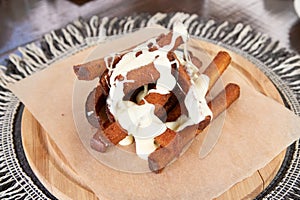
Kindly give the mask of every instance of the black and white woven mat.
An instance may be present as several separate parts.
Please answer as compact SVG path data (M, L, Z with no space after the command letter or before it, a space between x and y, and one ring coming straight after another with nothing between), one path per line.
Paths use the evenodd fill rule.
M124 17L104 18L94 16L87 20L79 19L58 30L53 31L47 34L38 42L29 44L23 47L19 47L17 52L8 57L4 66L0 65L0 199L55 199L37 179L28 164L22 148L20 126L22 106L18 98L7 89L7 84L20 80L48 66L52 63L76 53L81 50L104 41L108 37L114 35L120 35L132 32L137 29L155 24L159 24L170 29L177 20L183 21L191 35L227 48L249 59L265 73L275 85L285 101L286 106L298 115L300 114L300 55L280 47L279 42L273 40L265 34L253 30L251 26L241 23L232 23L225 21L204 20L196 14L176 13L167 14L163 13L158 13L154 15L141 14ZM300 145L298 140L288 148L283 164L272 183L256 199L300 199Z

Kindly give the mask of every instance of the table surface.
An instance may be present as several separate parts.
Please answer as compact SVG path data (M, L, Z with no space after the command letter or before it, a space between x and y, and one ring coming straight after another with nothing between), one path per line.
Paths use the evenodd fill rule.
M40 39L44 34L54 29L57 29L65 25L69 22L80 17L87 18L96 14L101 17L108 16L124 16L142 12L153 14L157 12L173 12L180 11L190 13L195 13L206 19L225 20L232 22L242 22L250 25L257 31L267 34L276 40L280 41L282 47L286 47L291 49L300 53L300 20L295 11L293 4L293 0L249 0L245 1L229 0L181 0L179 1L165 0L96 0L92 1L86 0L0 0L0 22L1 26L0 43L0 61L4 58L18 47L30 42Z

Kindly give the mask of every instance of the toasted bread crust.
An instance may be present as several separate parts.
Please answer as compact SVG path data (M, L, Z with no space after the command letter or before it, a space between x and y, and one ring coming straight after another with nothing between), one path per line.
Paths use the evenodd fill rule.
M203 74L207 75L210 79L208 90L209 91L217 81L219 78L227 68L229 65L231 61L231 57L230 56L227 52L223 51L220 51L214 58L213 60L205 70L203 73Z

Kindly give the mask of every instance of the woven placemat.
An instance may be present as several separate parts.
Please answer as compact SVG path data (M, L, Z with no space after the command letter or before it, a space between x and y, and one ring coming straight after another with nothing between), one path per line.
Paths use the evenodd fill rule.
M158 24L171 29L174 22L181 19L188 28L189 33L193 36L219 45L229 49L247 58L257 66L269 77L283 97L286 106L298 115L300 114L300 55L279 46L279 41L274 41L267 35L253 30L251 26L241 23L232 23L225 21L206 20L195 14L179 13L159 13L152 15L143 13L125 17L101 18L94 16L89 19L79 19L58 30L53 31L43 36L40 41L18 48L17 52L8 56L4 66L0 66L0 199L55 199L37 179L29 166L22 148L20 125L23 107L17 97L7 89L7 84L19 80L45 68L55 61L62 59L81 50L104 41L109 36L129 33L140 28ZM288 149L282 165L274 180L256 199L300 199L300 150L299 141L295 141Z

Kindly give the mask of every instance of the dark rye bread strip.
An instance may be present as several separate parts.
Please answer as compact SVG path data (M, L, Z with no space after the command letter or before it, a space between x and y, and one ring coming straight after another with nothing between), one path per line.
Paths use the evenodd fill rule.
M79 80L92 80L96 78L101 76L105 71L107 68L104 58L100 58L89 62L77 65L76 64L73 68L74 72ZM168 34L162 34L155 40L157 40L157 44L160 48L170 44L172 40L173 32L169 32ZM177 39L176 37L176 41L172 50L176 49L177 47L183 43L182 37L178 37ZM131 50L137 46L134 46L130 48L129 47L128 51ZM108 62L109 63L113 62L111 58ZM149 43L148 46L152 46ZM116 59L115 57L114 60Z
M100 86L104 94L107 96L109 95L109 91L110 87L109 80L108 70L105 70L103 74L100 76L99 81Z
M110 143L116 144L120 141L126 137L127 133L115 122L110 123L109 114L106 109L106 115L101 117L101 111L100 114L100 120L101 128L105 128L103 131L99 130L94 136L91 141L92 148L101 152L104 152L109 145L107 141L112 142ZM131 80L135 80L134 87L129 83L124 83L124 88L125 94L129 94L128 96L130 97L130 93L137 89L141 86L148 84L155 83L160 75L152 63L152 64L142 67L135 71L134 70L128 73L127 78ZM109 70L105 69L100 78L100 85L102 89L102 94L107 95L109 91L108 78L108 71ZM166 38L171 39L172 33L165 35L161 35L159 39L157 39L159 47L170 44L163 42L163 38L168 37ZM175 48L182 43L182 39L177 39L174 48ZM153 50L156 50L157 48L152 47ZM114 65L120 60L118 59L116 63L112 64ZM119 78L124 78L122 77L116 77ZM135 55L139 56L140 54Z
M162 121L166 121L168 114L178 103L183 101L186 93L187 93L191 85L190 78L184 66L180 64L177 71L177 66L175 66L172 70L173 76L174 74L177 78L177 82L175 87L172 92L168 94L150 93L143 98L149 103L155 105L155 113ZM168 56L168 57L170 61L177 59L175 54L171 53ZM185 106L181 105L183 110L186 110ZM144 104L144 101L141 101L140 104ZM177 77L176 75L175 73L177 73ZM135 86L138 87L139 85Z
M100 77L104 74L107 74L108 72L107 68L108 68L107 64L114 66L119 62L124 54L116 54L112 57L108 57L106 61L105 62L105 58L102 58L98 59L85 63L73 66L73 70L79 80L92 80L98 77Z
M107 148L113 144L107 139L107 138L104 134L102 129L98 129L96 133L95 133L90 141L90 144L91 148L99 152L103 152L102 153L106 152Z
M177 152L181 152L185 145L186 145L200 132L208 126L207 117L202 124L190 126L179 132L173 137L169 136L164 136L156 137L156 141L158 144L162 144L165 146L160 147L150 154L148 158L148 164L151 171L158 173L162 171L167 165L169 163L180 154ZM226 86L224 90L215 97L208 105L213 107L211 109L213 113L214 119L218 116L229 107L238 98L240 93L240 89L238 85L231 83ZM163 141L158 140L163 138ZM171 132L166 134L172 134Z
M174 77L175 77L177 82L175 87L173 90L176 96L180 96L184 97L187 92L188 92L191 85L191 82L190 77L187 71L185 66L181 64L181 63L174 52L168 52L167 56L170 61L177 61L178 65L174 64L172 64L172 70L171 72ZM181 94L176 94L179 92ZM176 91L179 90L181 91Z
M87 98L85 106L86 116L87 119L90 124L95 127L98 128L100 127L100 122L99 113L101 109L101 107L105 105L105 102L106 98L102 91L101 87L99 85L91 91Z
M164 133L160 134L162 135L157 136L154 138L156 143L162 147L167 147L169 143L173 141L177 134L176 132L168 128L167 129Z
M207 75L210 79L208 89L208 93L216 82L227 68L229 65L231 61L231 57L230 56L227 52L221 51L214 57L214 59L213 60L205 70L203 73L203 74ZM177 104L168 114L167 121L173 121L177 119L183 112L186 112L180 104Z
M156 82L160 76L160 74L157 70L154 65L154 63L151 63L146 65L139 68L133 70L127 73L127 80L132 81L130 82L125 82L123 92L124 90L124 100L130 100L131 97L136 91L138 89L145 85L152 84L156 83ZM109 94L110 84L109 80L110 78L108 74L108 70L107 70L101 75L100 80L100 85L104 94L107 95ZM120 75L115 78L119 80L124 80L124 76Z
M100 128L94 135L92 139L90 141L90 146L95 150L101 152L105 152L109 146L117 145L118 143L128 135L126 131L123 129L121 127L117 122L112 122L114 123L110 123L104 130Z
M181 103L178 103L168 112L166 121L169 122L171 122L177 120L179 116L183 113L182 110L182 106L183 104L181 100Z
M154 113L161 121L165 121L165 119L167 115L168 110L167 109L169 108L167 104L168 104L170 97L171 99L172 93L164 94L154 93L150 93L146 95L143 100L139 102L139 105L141 105L145 104L145 101L150 104L153 104L155 107Z
M95 60L83 64L77 65L76 64L73 68L74 72L79 80L92 80L98 77L102 74L103 74L106 69L106 64L103 58Z
M154 63L149 63L148 65L142 66L127 73L126 78L128 80L134 82L125 82L124 85L124 93L125 95L124 100L129 100L136 90L141 87L148 84L155 84L158 79L160 76L159 72L155 69ZM109 79L108 70L107 70L101 75L100 80L100 84L103 90L104 94L108 95L109 91L110 84ZM167 55L168 59L171 61L177 60L177 62L172 64L172 73L175 73L176 69L180 66L175 65L180 63L176 56L174 52L170 51ZM158 45L168 45L168 43L161 43L163 39L159 39L158 41ZM154 51L158 50L157 47L153 46L149 48L149 51ZM174 47L178 48L177 47L177 45L181 44L182 40L180 36L178 39L180 38L179 42L175 43ZM169 34L161 36L161 38L165 38L165 36L168 41L169 40L169 36L173 34ZM136 57L140 56L142 53L142 51L140 51L136 53ZM121 76L121 75L117 77L117 79L122 80L125 78ZM114 66L118 63L120 59L118 59L116 63L115 61L113 65ZM181 66L179 70L183 70Z
M109 93L110 84L109 83L109 71L107 68L99 77L100 80L99 81L101 87L103 92L107 97ZM109 63L113 62L111 66L113 68L115 67L117 63L121 60L124 55L125 54L121 54L119 55L115 55L113 59L112 57L108 60L108 64Z
M94 135L92 139L90 141L90 146L95 150L103 153L104 152L106 151L108 147L113 145L113 143L108 139L111 138L116 138L119 136L115 136L112 134L119 134L119 132L118 131L114 132L108 132L109 128L108 130L109 126L111 131L116 124L112 125L115 121L111 119L110 113L108 113L107 106L108 105L104 104L98 113L99 122L100 126L97 131ZM120 135L124 135L122 132Z
M173 35L173 32L172 31L166 34L162 34L156 39L157 45L160 47L158 48L162 48L166 46L171 44ZM183 40L182 37L177 37L175 41L174 45L170 50L170 51L174 51L176 49L182 44L183 44Z
M178 85L184 93L185 94L187 94L190 88L191 84L190 75L189 77L187 70L186 72L186 68L182 65L180 65L178 69L178 79L177 83Z
M182 114L187 114L187 110L184 103L183 104L186 95L189 90L189 89L191 86L191 82L190 77L187 72L184 66L182 65L180 65L178 71L178 76L177 83L174 89L173 88L173 92L176 98L173 105L169 110L167 114L167 118L166 121L169 122L174 121Z
M156 93L149 93L144 99L149 103L155 104L156 109L155 112L160 118L164 118L166 114L165 111L169 111L172 107L173 106L177 104L177 97L172 93L167 94L169 95L163 95ZM117 122L114 122L110 123L109 117L107 117L109 114L106 109L106 117L105 119L100 117L100 122L103 122L101 127L108 123L110 124L109 126L105 128L103 132L105 137L114 144L116 144L124 138L127 136L126 132L121 128ZM183 84L185 89L187 90L190 85L190 81L184 68L180 68L179 71L179 84ZM150 79L150 82L153 78L158 76L153 76L153 72L151 76L145 76L141 79L138 79L143 76L136 76L139 77L133 80L138 80L137 82L143 85L147 84ZM93 142L94 145L99 144L105 144L105 142L101 142L101 138L104 138L102 137L96 136L91 140L95 140L95 137L98 138L98 142ZM169 129L166 133L170 133L174 132ZM136 72L131 71L135 76L138 75ZM148 70L145 65L145 70L146 68L148 73L149 71L149 67L148 65ZM135 87L139 87L139 85L135 84ZM98 136L101 133L97 132ZM125 84L124 87L125 89ZM142 101L141 104L143 103ZM98 148L93 148L96 149Z
M149 64L133 70L127 73L127 80L135 80L132 82L125 82L124 84L124 88L123 90L125 95L123 99L125 100L129 100L135 91L136 90L142 86L147 85L152 83L156 83L158 79L160 76L160 74L155 67L153 62Z
M142 66L127 73L126 78L129 81L124 83L124 88L123 90L125 95L124 100L129 100L133 94L134 94L137 89L145 85L151 84L155 84L159 78L160 74L155 67L153 62L143 66ZM109 78L106 72L101 76L100 80L100 84L102 87L104 93L108 95L109 89ZM180 62L179 61L176 56L173 52L168 52L167 56L170 61L174 61L176 59L178 64ZM174 73L175 69L177 69L176 63L175 63L173 64L172 65L172 73ZM179 75L183 76L187 76L185 74L181 74L182 72L181 73L183 66L179 67ZM123 77L118 75L117 79L122 80L125 78ZM138 57L142 53L137 52L136 56ZM149 50L153 48L152 46ZM156 51L157 49L153 50ZM180 76L179 77L180 80Z
M193 126L186 127L185 129L181 131L176 133L173 131L169 131L165 132L161 135L155 138L155 142L159 144L159 141L161 145L153 152L148 156L148 164L149 168L152 172L159 173L175 158L179 156L186 144L188 144L195 136L195 131L197 127L197 125L193 125Z

